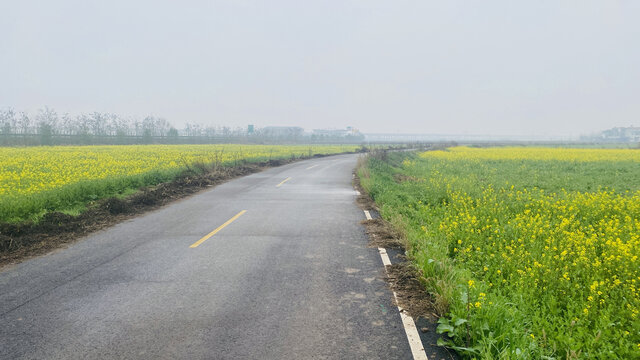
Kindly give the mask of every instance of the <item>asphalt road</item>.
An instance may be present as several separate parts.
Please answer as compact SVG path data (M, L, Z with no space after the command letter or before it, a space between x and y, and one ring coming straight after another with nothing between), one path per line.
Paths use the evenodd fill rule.
M357 155L342 155L294 163L234 180L92 235L65 249L27 261L0 272L0 359L92 359L96 358L173 359L411 359L411 353L398 311L383 280L383 267L377 249L369 248L361 222L365 215L354 203L356 194L351 183ZM190 247L243 210L243 214L196 247Z

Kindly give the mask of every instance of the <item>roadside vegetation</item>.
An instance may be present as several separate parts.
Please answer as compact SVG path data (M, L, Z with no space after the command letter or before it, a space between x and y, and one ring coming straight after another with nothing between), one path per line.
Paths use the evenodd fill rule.
M170 181L186 171L193 173L203 172L215 167L227 167L241 164L263 162L356 151L359 146L305 145L284 146L270 145L228 145L143 145L121 146L91 146L0 148L0 222L13 223L27 221L36 222L47 213L58 212L75 215L84 211L88 203L104 198L128 195L140 188Z
M380 207L381 215L405 233L408 244L407 252L422 275L422 282L432 297L434 310L441 316L438 331L447 335L442 341L468 359L640 359L640 150L536 148L457 148L416 153L381 152L371 157L359 171L361 183Z

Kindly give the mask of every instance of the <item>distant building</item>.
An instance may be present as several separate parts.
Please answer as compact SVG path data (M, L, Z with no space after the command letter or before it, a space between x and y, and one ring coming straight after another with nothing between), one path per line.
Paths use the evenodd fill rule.
M640 127L629 126L631 127L616 127L600 132L596 137L597 139L608 142L640 142Z

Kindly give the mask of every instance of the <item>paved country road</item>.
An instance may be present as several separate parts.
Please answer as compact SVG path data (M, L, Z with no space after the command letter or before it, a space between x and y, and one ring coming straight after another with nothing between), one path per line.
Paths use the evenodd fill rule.
M354 203L356 194L351 183L357 155L341 155L294 163L234 180L94 234L64 249L0 271L0 359L75 359L110 358L151 359L412 359L411 352L393 296L382 279L383 267L377 249L368 248L366 236L360 222L365 215Z

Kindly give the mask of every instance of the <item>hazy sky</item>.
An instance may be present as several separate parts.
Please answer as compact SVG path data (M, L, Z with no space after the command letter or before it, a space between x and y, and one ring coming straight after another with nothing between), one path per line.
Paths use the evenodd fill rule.
M46 104L61 113L98 111L137 116L153 114L180 126L187 122L238 126L293 125L308 128L355 126L365 132L433 133L519 135L576 135L615 126L640 125L640 0L565 1L477 1L389 1L366 0L314 1L258 1L58 0L54 1L4 0L0 4L0 105L33 112Z

